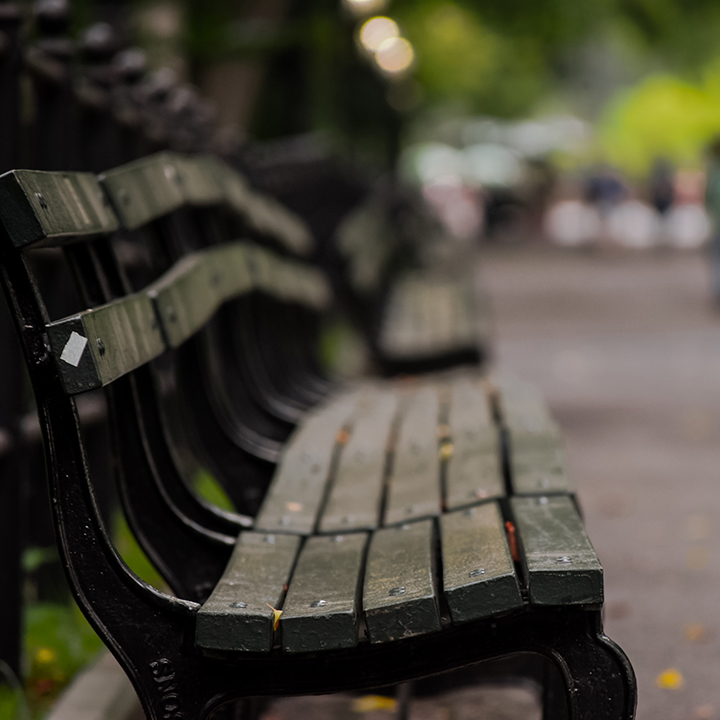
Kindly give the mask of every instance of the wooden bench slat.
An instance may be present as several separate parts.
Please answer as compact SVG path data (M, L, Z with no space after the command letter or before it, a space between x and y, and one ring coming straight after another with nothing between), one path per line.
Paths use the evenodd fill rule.
M245 219L248 226L260 233L275 238L297 255L307 255L312 252L314 243L310 230L302 219L283 205L273 199L252 190L245 179L226 163L213 157L214 168L224 193L224 200L231 209Z
M72 395L101 387L137 368L162 354L166 348L151 300L144 294L134 294L117 301L50 323L46 327L52 351L67 394Z
M213 267L214 283L220 301L224 302L239 296L251 290L253 285L253 281L247 259L249 244L245 242L231 242L215 247L211 251L206 251L209 261Z
M223 575L210 596L197 613L195 642L200 649L214 651L270 652L273 643L274 608L280 608L300 544L300 537L288 535L273 535L251 532L241 534Z
M475 306L471 277L460 279L435 278L431 275L412 273L396 281L388 298L379 337L379 345L383 353L389 357L408 359L443 354L476 345L480 340L473 323L478 310Z
M512 497L511 504L522 553L525 580L529 588L531 604L545 605L601 604L603 600L603 571L572 499L568 496L543 496L539 497Z
M348 535L316 536L308 539L301 553L290 584L281 619L283 649L288 652L308 652L356 646L358 637L359 592L367 535L362 533Z
M443 590L449 606L453 622L459 623L486 617L518 608L523 604L519 586L506 536L502 515L496 501L446 514L441 517L441 532L443 567Z
M559 445L525 450L517 449L511 438L510 450L511 454L510 468L511 472L511 482L515 493L519 495L543 494L565 492L572 492L572 487L563 450Z
M124 228L133 230L179 209L185 201L180 177L176 165L176 156L169 152L161 152L124 165L101 174L99 179L109 197Z
M384 521L388 525L440 514L441 505L439 448L437 439L439 406L438 391L434 386L419 389L410 400L404 410L394 454Z
M291 437L283 452L280 462L255 521L255 527L260 530L287 532L307 535L313 532L325 494L325 490L331 469L338 434L352 414L358 399L357 394L347 394L337 399L329 405L311 412Z
M146 289L146 293L154 302L170 347L176 348L205 325L222 303L252 289L252 280L246 259L247 249L241 242L224 244L208 250L187 255L160 278Z
M452 388L448 421L452 446L452 454L448 460L446 474L446 506L450 510L488 498L500 497L505 494L502 472L498 431L493 422L485 393L467 378L453 384Z
M258 282L258 286L275 298L309 307L319 311L326 309L330 302L332 295L329 283L320 271L303 263L284 259L276 258L271 262L261 258L262 265L260 270L263 274L262 279Z
M320 532L342 532L351 529L373 529L378 526L382 497L389 436L398 406L397 394L390 390L381 390L366 397L355 418L349 441L342 451L329 498L320 523Z
M221 303L212 281L213 270L206 253L195 253L185 257L175 265L157 281L147 288L147 294L154 302L169 344L173 348L178 347L201 328L215 312Z
M541 494L565 492L572 492L572 486L567 469L560 430L552 418L542 395L531 385L517 381L503 379L494 383L498 389L502 421L508 431L509 441L511 483L516 494Z
M437 592L434 585L433 551L434 533L434 524L431 519L393 528L387 528L376 531L372 538L367 560L363 594L363 607L370 641L375 643L392 641L437 631L441 628Z
M95 235L111 233L119 227L118 221L95 177L88 173L70 173L15 170L0 176L0 218L14 246L19 249L35 246L51 245Z
M214 159L211 155L200 154L196 155L174 154L173 159L181 181L180 185L185 202L192 206L221 205L225 199L225 193L217 173Z

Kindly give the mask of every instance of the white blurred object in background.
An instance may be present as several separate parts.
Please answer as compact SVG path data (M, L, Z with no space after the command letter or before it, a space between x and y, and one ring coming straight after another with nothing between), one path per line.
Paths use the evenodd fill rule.
M460 239L470 239L480 237L484 224L484 216L482 196L481 191L465 186L457 177L447 176L439 178L435 181L423 185L422 192L425 199L434 209L444 224L454 236Z
M607 233L610 239L621 246L637 249L649 248L657 244L660 236L660 216L656 209L646 203L636 199L625 201L610 209L607 218Z
M668 245L682 249L694 249L703 245L709 238L711 230L711 225L708 215L703 206L697 203L688 203L673 206L668 212L665 219L665 234Z
M601 231L601 220L597 209L589 204L577 199L567 199L558 202L551 206L545 216L544 231L551 241L563 246L572 247L587 245L597 241Z

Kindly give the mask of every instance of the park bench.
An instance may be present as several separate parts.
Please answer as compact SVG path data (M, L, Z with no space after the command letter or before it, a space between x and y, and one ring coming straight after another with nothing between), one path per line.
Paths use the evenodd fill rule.
M481 365L488 359L491 333L489 304L478 286L477 261L466 252L424 205L417 193L385 179L372 185L341 163L316 136L302 136L288 140L250 146L240 153L238 162L257 186L279 198L307 222L318 242L317 261L328 273L337 294L367 338L378 370L389 375L424 372L467 364Z
M370 338L375 357L383 371L390 374L427 372L465 364L480 365L487 360L489 349L489 310L477 287L476 262L466 265L454 263L444 268L421 263L423 235L447 235L430 216L419 208L417 198L414 202L398 193L399 197L388 199L374 193L347 216L336 230L335 245L346 266L346 280L359 302L369 307ZM453 240L445 237L445 244L456 244Z
M242 485L256 483L251 464L235 465L249 451L234 443L228 398L207 398L232 381L227 372L242 361L266 362L268 351L251 357L212 346L219 332L241 332L223 310L239 303L253 314L257 326L288 327L301 315L322 313L332 301L328 285L315 268L252 241L230 241L213 221L237 211L246 224L248 197L233 201L233 173L211 159L165 155L103 174L101 185L91 174L14 171L0 177L0 263L2 282L26 359L42 427L58 541L72 589L85 614L131 678L149 718L205 718L222 703L241 698L329 692L391 685L516 653L537 653L556 665L563 693L546 704L549 717L633 718L635 705L634 675L625 655L602 633L603 576L569 484L557 430L539 396L520 383L456 371L409 381L365 381L345 387L325 386L269 465L272 477L253 516L224 512L203 502L186 483L187 455L216 450L213 468ZM122 498L133 530L175 593L175 597L145 585L127 568L112 547L95 505L74 399L103 386L107 394ZM77 277L85 310L52 321L29 268L34 247L61 246ZM127 243L162 243L160 275L141 287L130 288L113 250ZM275 333L273 350L296 360L304 349L296 334ZM305 357L302 374L292 376L306 388L314 376ZM192 362L217 355L227 364ZM240 333L244 343L260 336ZM208 423L213 437L199 435Z

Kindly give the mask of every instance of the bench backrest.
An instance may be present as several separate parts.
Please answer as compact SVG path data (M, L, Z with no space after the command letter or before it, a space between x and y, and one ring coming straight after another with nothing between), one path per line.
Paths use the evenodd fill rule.
M154 282L136 291L122 295L121 269L112 256L111 241L120 234L140 230L187 207L209 208L232 215L234 206L215 188L225 188L217 174L227 177L232 172L209 158L188 159L164 154L105 175L101 183L91 174L14 171L0 177L0 213L2 253L5 259L5 288L26 342L26 356L43 347L53 364L52 381L35 385L39 408L47 397L70 397L106 386L114 424L121 476L135 485L125 490L130 508L143 508L144 517L133 518L142 543L175 590L187 597L203 597L228 557L214 546L231 547L235 533L250 520L208 508L198 510L186 491L163 488L161 476L179 474L173 463L171 443L158 431L169 423L162 406L153 396L156 384L150 362L165 363L203 329L226 301L256 293L272 297L279 305L304 307L313 312L323 311L331 300L326 282L315 269L246 241L226 242L186 253ZM62 246L94 307L51 321L22 254L35 248ZM186 588L182 576L184 531L204 537L208 550L196 561L208 564L207 580ZM140 526L153 515L163 518L156 535L164 548L153 548L153 541ZM54 419L41 413L44 433L53 435ZM75 426L74 444L82 455L81 431ZM197 527L198 512L215 531ZM239 472L235 480L249 482L248 472ZM21 307L27 310L33 319L22 319ZM176 493L168 508L166 493ZM55 446L50 441L47 451L52 454ZM276 235L288 224L279 223ZM139 428L132 430L133 416ZM269 481L270 468L263 481Z

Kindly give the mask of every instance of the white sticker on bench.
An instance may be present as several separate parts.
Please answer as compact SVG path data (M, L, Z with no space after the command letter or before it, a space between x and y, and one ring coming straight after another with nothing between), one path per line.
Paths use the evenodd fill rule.
M66 344L60 357L61 360L75 367L78 366L88 341L86 337L81 336L77 332L73 331L70 336Z

